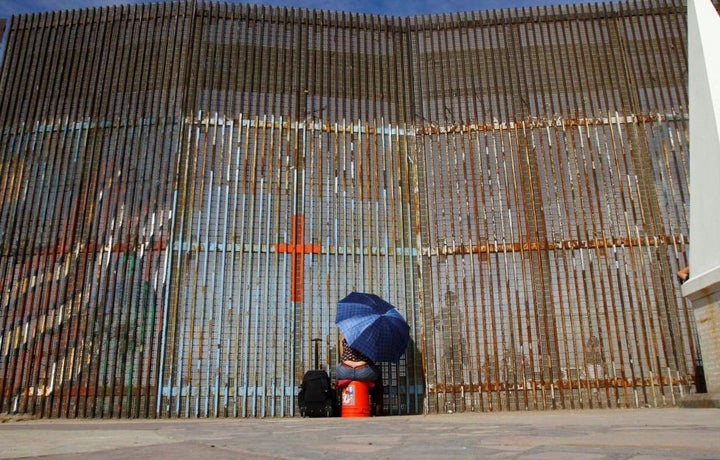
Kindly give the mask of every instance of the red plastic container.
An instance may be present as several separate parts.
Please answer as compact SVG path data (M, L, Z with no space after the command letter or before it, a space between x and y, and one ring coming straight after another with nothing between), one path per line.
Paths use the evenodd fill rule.
M348 385L343 388L342 395L342 400L341 417L371 417L370 402L369 383L361 381L351 381Z

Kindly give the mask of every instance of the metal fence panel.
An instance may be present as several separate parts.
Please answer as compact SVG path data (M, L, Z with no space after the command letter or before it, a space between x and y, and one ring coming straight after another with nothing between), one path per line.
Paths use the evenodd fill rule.
M192 1L77 10L12 17L0 84L0 411L29 413L47 417L263 417L297 415L295 401L302 373L318 365L332 373L338 360L338 332L334 325L335 303L352 290L376 292L398 306L411 325L411 346L399 363L383 364L389 413L531 410L672 405L694 387L699 356L692 317L671 275L686 263L688 154L684 4L669 0L489 11L406 18Z

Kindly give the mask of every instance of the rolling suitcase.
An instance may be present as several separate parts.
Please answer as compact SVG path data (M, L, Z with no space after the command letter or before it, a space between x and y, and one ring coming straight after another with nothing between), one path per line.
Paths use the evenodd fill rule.
M298 394L298 404L301 417L329 417L339 415L339 406L336 389L332 388L330 377L326 371L319 369L318 355L319 353L319 339L314 339L315 343L315 369L306 371Z

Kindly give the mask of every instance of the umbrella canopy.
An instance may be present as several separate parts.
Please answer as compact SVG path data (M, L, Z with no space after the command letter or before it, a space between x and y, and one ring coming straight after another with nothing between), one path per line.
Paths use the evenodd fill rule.
M362 353L372 360L378 362L397 362L406 351L409 341L409 326L400 312L392 305L375 294L353 292L338 302L337 316L335 322L346 339L348 345Z

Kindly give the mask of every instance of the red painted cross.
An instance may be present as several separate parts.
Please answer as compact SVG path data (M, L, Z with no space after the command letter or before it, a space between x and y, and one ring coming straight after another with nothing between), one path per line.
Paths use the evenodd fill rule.
M291 301L296 302L302 302L304 297L304 258L306 254L317 254L321 252L321 246L318 244L304 244L304 214L293 215L292 222L292 228L291 243L280 243L276 245L276 252L281 253L288 253L292 254L291 280Z

